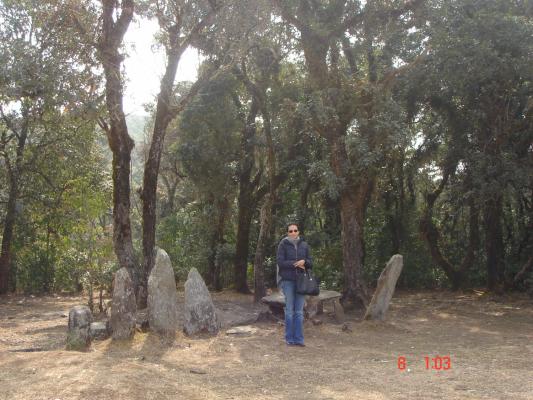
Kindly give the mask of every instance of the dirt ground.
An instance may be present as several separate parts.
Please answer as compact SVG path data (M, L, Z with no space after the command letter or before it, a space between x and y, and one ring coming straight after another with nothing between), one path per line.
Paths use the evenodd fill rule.
M109 340L94 342L87 353L64 351L68 313L71 306L84 303L84 299L76 297L32 297L10 296L0 297L0 399L129 399L301 399L312 400L343 399L533 399L533 300L521 295L493 297L477 292L457 294L446 292L396 293L385 323L362 322L359 314L347 313L348 330L335 323L327 307L320 326L305 322L306 347L287 347L283 340L283 326L275 322L253 324L257 331L250 336L238 337L227 335L224 330L216 337L187 338L179 331L171 344L150 333L137 333L132 342L115 342ZM450 356L451 368L444 370L426 369L425 356ZM225 292L213 295L216 299L252 305L252 297ZM397 368L400 355L407 359L406 370ZM15 351L29 348L42 350L33 352Z

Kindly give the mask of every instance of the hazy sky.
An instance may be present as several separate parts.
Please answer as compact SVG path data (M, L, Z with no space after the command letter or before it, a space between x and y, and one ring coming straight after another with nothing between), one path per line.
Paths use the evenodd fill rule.
M155 49L154 42L154 34L158 31L157 21L140 20L136 22L132 22L125 36L125 40L128 51L128 56L124 63L127 80L124 98L124 109L127 114L145 114L143 104L151 102L159 92L160 80L164 71L165 55L163 49ZM188 49L183 55L179 64L176 80L180 81L196 79L199 60L196 52Z

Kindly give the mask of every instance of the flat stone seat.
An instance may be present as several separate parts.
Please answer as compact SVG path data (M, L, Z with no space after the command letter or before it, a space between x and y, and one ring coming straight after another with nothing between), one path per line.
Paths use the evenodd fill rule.
M282 292L280 291L279 291L266 296L261 299L261 302L269 306L273 312L278 310L273 310L276 309L283 308L285 305L285 298Z
M331 290L321 290L319 296L306 296L306 300L305 309L309 317L310 318L323 313L323 306L325 302L331 301L334 307L335 317L338 322L344 322L344 312L341 304L340 303L341 293ZM261 299L262 303L268 305L271 311L275 314L283 313L283 309L285 306L285 298L282 292L280 291L267 296L266 296Z

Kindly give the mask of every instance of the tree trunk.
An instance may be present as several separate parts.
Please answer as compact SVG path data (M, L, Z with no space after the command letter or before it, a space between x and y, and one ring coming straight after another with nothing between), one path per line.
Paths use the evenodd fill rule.
M254 265L254 300L257 304L266 293L265 283L264 262L266 246L269 240L272 223L273 205L276 199L276 171L275 152L271 128L271 119L266 96L266 87L261 87L250 84L250 88L254 91L259 98L260 108L264 124L264 131L268 148L267 153L269 192L266 196L260 214L260 231L257 244Z
M398 200L390 191L386 190L383 194L383 198L385 211L385 223L389 231L391 236L392 246L391 251L392 255L400 253L401 242L399 233L400 217L398 214Z
M189 45L205 27L209 25L218 8L213 3L212 8L208 14L198 22L187 33L182 32L182 22L188 16L182 15L183 11L178 7L174 16L176 23L168 27L164 33L168 36L167 63L165 73L162 79L157 103L153 134L148 157L145 166L141 198L143 203L143 266L138 301L139 305L144 308L147 300L147 280L154 263L155 230L156 224L156 193L160 163L165 136L170 123L198 92L200 85L198 80L188 94L182 98L178 106L172 106L174 83L179 62L182 55Z
M266 196L260 214L260 231L257 244L254 265L254 299L257 304L266 293L264 267L264 262L266 246L269 241L269 235L272 223L272 214L273 204L276 199L276 187L275 183L276 177L276 167L274 143L272 135L270 111L269 111L265 85L257 86L249 82L249 90L258 97L261 113L263 118L264 132L267 144L267 160L268 172L269 192Z
M45 275L43 281L43 292L48 293L53 290L54 274L55 276L54 269L54 258L51 254L51 247L52 247L50 242L51 228L49 223L47 223L46 245L46 249L45 256L46 254L45 269Z
M247 279L247 274L251 225L255 204L249 194L242 191L242 186L239 194L238 209L238 220L234 275L234 287L236 291L241 293L250 294L251 292L248 286Z
M168 56L166 71L161 84L161 91L158 97L155 122L149 153L145 165L141 198L143 205L142 223L143 227L143 266L139 291L137 301L140 308L145 308L147 300L147 283L149 275L154 263L154 255L157 199L156 194L160 162L163 148L164 140L168 126L171 121L170 110L170 105L175 77L179 60L181 54L171 51Z
M364 30L367 37L367 49L368 75L371 86L375 87L377 79L377 71L372 40L374 34L370 31L375 20L368 22L358 15L354 18L343 19L344 2L338 2L332 7L336 12L324 13L323 3L302 1L295 7L279 0L273 1L284 20L295 27L300 32L300 40L309 74L310 89L322 100L321 107L329 113L325 118L316 118L313 122L314 129L328 141L331 158L331 164L336 176L345 182L340 197L345 289L342 300L366 306L368 297L362 277L362 266L364 254L363 227L368 198L373 188L373 178L367 176L356 181L352 176L353 170L343 141L347 133L347 128L355 116L355 112L348 110L346 99L339 95L347 90L340 75L338 39L343 37L350 24ZM345 40L343 48L350 68L354 74L356 67L353 53L349 52L349 41ZM375 150L375 138L379 133L371 127L364 135L369 143L370 151ZM364 99L368 122L372 121L374 102L370 93L370 99ZM411 8L406 6L399 15Z
M266 196L266 197L260 213L260 231L256 249L254 264L254 300L257 304L266 295L265 280L264 265L265 251L269 236L272 220L272 198L270 194Z
M391 173L390 179L393 187L397 191L396 196L387 191L384 195L387 213L388 225L389 225L392 238L392 247L390 256L401 253L403 243L405 234L405 229L404 225L405 217L405 197L404 174L404 157L402 150L399 159L393 164L396 174L394 178Z
M440 250L438 243L440 235L436 227L431 219L431 215L426 211L419 224L421 234L428 246L433 260L443 270L450 282L453 290L459 289L463 280L462 276L444 256Z
M104 312L103 301L103 287L100 286L99 291L99 312L102 313Z
M251 196L249 197L242 192L242 185L240 194L239 192L238 211L238 218L237 237L234 270L234 287L237 292L248 294L251 293L247 283L247 272L249 249L249 241L251 225L251 221L253 216L253 208L256 206L252 202Z
M205 283L208 287L213 285L214 280L214 276L216 253L217 249L216 230L216 226L209 232L209 239L207 244L209 252L207 258L207 271L205 275ZM209 204L212 204L215 210L215 201L213 193L209 193L207 199ZM215 212L212 210L210 219L213 220Z
M368 296L366 286L363 277L364 245L362 215L363 209L353 194L345 192L341 194L340 204L341 208L341 232L343 248L344 284L342 300L344 305L351 304L356 307L366 307L368 304Z
M313 182L308 178L302 191L300 195L300 213L298 220L298 226L301 232L305 232L305 229L309 213L309 209L308 200L311 189Z
M0 294L6 294L9 288L9 280L11 261L11 247L15 223L16 213L16 202L18 194L18 177L14 171L10 177L10 186L6 214L3 232L0 259Z
M131 150L133 147L133 140L130 148L130 145L113 155L113 215L114 229L113 236L114 248L121 267L127 267L131 274L135 267L134 252L133 248L130 215L131 204L130 201L130 180Z
M28 111L26 107L23 107L22 113L24 121L21 130L16 135L18 139L16 153L15 165L11 167L7 154L5 156L8 173L9 185L9 192L0 254L0 294L5 294L9 289L9 279L11 264L11 247L13 239L14 230L16 219L16 204L19 193L19 181L21 173L24 150L28 133Z
M464 258L459 268L461 281L457 288L458 289L460 285L464 285L464 280L467 270L471 268L474 264L475 259L477 253L479 249L479 209L474 198L472 196L469 200L469 232L468 247Z
M495 199L490 199L485 203L484 218L486 259L487 277L487 286L489 290L499 290L502 283L503 285L504 265L504 252L502 226L502 199L499 197Z
M226 243L224 236L224 232L230 210L230 202L227 198L223 198L219 205L219 218L217 226L217 247L218 247ZM217 258L215 261L214 284L215 290L220 291L223 289L222 274L222 267L221 260Z
M347 175L348 157L343 139L339 134L331 144L331 163L336 176L346 178L346 185L341 189L340 199L341 233L343 257L344 283L342 301L345 306L367 307L369 298L363 276L364 247L363 224L369 192L371 188L370 182L361 180L356 187Z
M172 179L165 175L161 175L162 180L165 186L167 199L166 202L162 205L160 213L158 218L165 218L173 214L175 208L174 204L177 188L179 182L179 178Z
M238 218L236 250L234 268L234 287L236 291L247 294L251 293L247 283L247 271L249 248L249 240L251 221L255 207L254 196L253 197L254 184L251 180L252 171L254 162L254 147L252 141L256 134L256 127L255 120L259 111L259 105L256 99L252 97L252 102L246 120L241 141L241 161L239 175Z
M93 312L94 314L94 298L93 283L92 278L89 274L87 281L88 299L88 306L92 314Z
M217 257L218 248L225 243L224 238L224 231L230 207L229 199L225 198L221 198L213 202L216 206L217 217L216 218L217 221L211 236L210 245L210 254L208 258L208 275L206 283L212 285L215 290L218 291L222 290L221 267L220 261Z
M421 235L428 245L432 258L437 265L442 268L452 285L452 290L457 290L464 286L466 271L472 267L479 245L478 214L478 209L472 197L469 202L470 213L469 222L469 241L466 253L459 268L455 268L450 262L442 253L438 243L440 234L432 219L434 203L444 188L448 180L449 174L445 173L442 181L438 188L432 193L426 196L426 209L423 216L420 220L419 227Z
M135 264L130 218L130 178L131 152L134 146L134 142L129 135L123 108L123 85L121 77L121 65L124 57L118 52L133 15L134 1L122 0L120 16L115 20L117 2L110 0L103 0L102 31L98 46L98 57L103 67L106 80L105 86L106 104L110 124L100 122L106 133L110 148L113 154L112 166L113 170L113 236L114 250L119 262L120 267L126 267L134 279Z
M341 226L340 203L340 199L338 198L333 199L326 193L322 199L322 207L323 207L325 216L324 221L324 231L327 235L326 242L329 245L334 244L341 235Z
M372 187L371 181L367 178L362 178L356 183L351 175L352 166L346 150L344 141L350 120L343 111L344 104L333 93L342 88L338 73L338 49L335 43L331 42L324 33L301 27L300 31L302 36L302 45L313 88L321 93L325 106L335 110L335 117L331 117L326 123L320 120L318 127L318 133L328 141L330 157L330 164L336 176L344 181L344 186L341 190L340 199L341 233L342 242L344 282L342 301L345 306L366 307L369 299L363 276L364 246L363 229L367 200ZM330 49L330 68L328 68L327 56Z

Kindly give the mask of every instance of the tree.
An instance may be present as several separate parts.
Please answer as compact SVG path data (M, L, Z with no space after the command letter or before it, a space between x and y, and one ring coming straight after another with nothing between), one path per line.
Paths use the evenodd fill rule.
M134 11L134 0L124 0L119 3L112 0L102 0L101 21L97 46L97 56L103 68L105 77L105 93L107 113L107 120L101 119L100 124L107 136L109 145L113 155L113 219L114 223L113 235L114 249L121 267L126 267L132 276L136 265L132 240L130 216L130 173L131 152L135 143L129 135L122 103L123 99L123 84L121 70L123 58L120 52L124 36L132 19Z
M239 120L236 116L237 111L232 97L239 84L231 74L227 73L216 76L201 89L197 96L183 111L180 117L175 136L176 141L172 146L179 155L180 162L189 182L194 186L195 196L207 220L202 225L202 239L205 243L207 263L206 282L217 290L222 290L222 279L223 250L226 243L226 229L229 224L235 192L235 166L237 162L238 135L241 129ZM207 62L202 68L210 68Z
M455 288L465 284L466 273L472 266L480 245L478 225L483 228L487 283L490 290L499 290L506 280L506 247L504 239L504 204L509 191L528 191L530 168L527 158L532 141L531 131L532 119L527 99L531 94L531 70L530 66L531 42L525 38L531 37L531 28L521 16L526 16L525 4L494 1L485 2L456 1L433 7L430 19L424 31L431 49L427 58L411 78L411 98L420 100L420 113L429 154L428 163L433 163L441 177L426 193L426 208L421 219L420 228L435 261L443 269ZM436 207L443 207L446 203L438 203L439 196L445 196L452 208L451 214L458 216L463 207L469 209L469 216L465 223L469 232L463 260L455 262L443 254L441 235L433 213ZM459 252L456 240L447 239L456 243L451 254ZM454 225L458 218L448 218Z
M299 1L275 1L282 19L298 32L300 45L307 66L309 87L308 96L310 127L328 141L330 164L340 185L339 192L344 272L343 303L366 306L368 298L362 272L364 256L364 244L363 240L365 215L374 185L380 142L388 137L380 131L378 121L379 102L396 76L408 67L394 68L391 62L394 54L390 54L380 62L376 57L378 51L377 42L385 39L386 28L391 28L395 31L405 31L412 22L409 18L399 19L418 6L419 1L408 2L399 7L395 7L395 2L388 2L378 7L378 3L369 1L362 7L358 1L338 2L315 2L303 0ZM350 148L350 139L355 145Z
M88 112L94 99L94 87L97 83L97 78L91 70L92 53L75 42L73 32L69 28L67 10L54 4L31 1L15 2L8 1L0 3L0 19L2 23L0 30L0 58L5 61L2 66L3 72L0 79L0 149L6 168L9 187L0 258L0 294L8 291L8 282L12 257L11 250L17 215L21 210L20 196L22 184L28 172L40 173L33 168L48 146L68 138L54 137L54 129L76 129L74 125L79 124L82 111Z
M107 213L111 202L111 177L106 164L101 156L103 146L96 142L94 123L74 129L66 123L68 119L63 116L61 123L55 121L50 137L55 143L41 150L41 156L28 168L20 198L25 211L17 217L20 223L15 236L14 276L18 289L27 292L45 292L61 290L78 291L88 287L87 283L96 281L83 279L89 273L95 273L103 268L103 263L96 262L104 256L108 258L112 253L112 233L108 223ZM114 267L115 263L107 262L106 267Z
M161 31L162 42L166 52L167 61L156 106L154 125L149 152L145 165L141 198L143 202L143 267L138 301L141 307L146 305L148 276L153 266L156 222L156 192L161 158L165 136L169 125L198 92L206 79L201 79L194 84L186 95L181 97L179 103L175 103L175 92L174 83L179 62L184 51L190 46L198 41L204 30L208 29L212 25L214 17L221 6L213 1L198 2L178 0L180 1L149 1L144 4L149 16L155 16L158 20Z
M268 191L260 212L260 229L254 261L254 298L257 303L265 295L264 268L265 247L269 239L272 223L273 205L277 197L276 189L279 184L276 180L276 159L272 128L271 104L268 94L279 71L279 57L271 47L258 47L252 48L253 61L247 65L246 60L241 61L241 66L235 68L235 73L242 82L261 114L263 130L265 136L267 156ZM253 81L249 74L250 66L256 71L256 76Z

